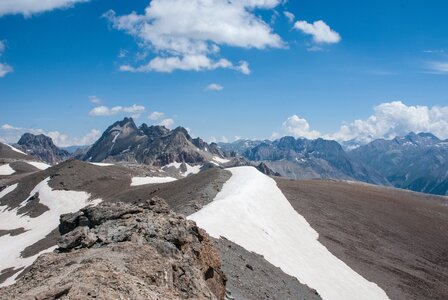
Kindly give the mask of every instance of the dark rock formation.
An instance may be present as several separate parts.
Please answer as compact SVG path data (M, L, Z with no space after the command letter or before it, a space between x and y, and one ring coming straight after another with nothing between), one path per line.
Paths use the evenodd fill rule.
M30 133L25 133L20 139L17 144L16 147L24 152L41 160L50 164L55 164L70 158L71 154L67 151L61 149L56 146L53 142L51 138L42 134L38 135L34 135Z
M40 256L27 273L16 283L0 290L0 299L85 299L89 298L104 299L225 299L225 277L221 269L220 257L206 233L197 227L195 223L169 211L167 204L160 198L156 197L146 202L139 204L109 203L83 209L80 212L61 216L61 233L65 233L61 238L56 252Z
M185 128L179 127L173 130L168 129L163 126L150 126L143 124L139 127L136 126L132 118L126 118L121 121L114 123L105 131L101 137L87 152L81 159L86 161L99 162L106 160L111 161L117 161L136 162L149 165L162 166L174 162L183 162L191 164L201 164L211 160L213 156L225 157L217 145L209 145L199 138L194 139L190 136Z
M277 172L275 172L271 169L263 162L261 162L256 168L261 172L266 175L271 176L281 176L281 174Z

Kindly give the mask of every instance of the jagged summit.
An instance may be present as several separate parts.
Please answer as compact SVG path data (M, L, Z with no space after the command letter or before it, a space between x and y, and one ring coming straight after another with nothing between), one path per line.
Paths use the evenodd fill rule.
M55 164L65 160L71 156L69 152L61 149L56 146L51 138L47 136L42 134L36 135L29 133L24 133L18 142L15 146L19 149L30 155L38 158L41 160L51 164Z
M199 138L193 139L185 128L179 127L172 130L162 126L142 124L138 128L132 118L125 118L121 121L118 121L108 127L101 137L89 150L82 158L82 160L94 162L109 161L121 161L134 162L152 165L163 166L174 162L194 164L200 164L207 161L211 161L215 155L223 159L224 155L216 145L209 145Z

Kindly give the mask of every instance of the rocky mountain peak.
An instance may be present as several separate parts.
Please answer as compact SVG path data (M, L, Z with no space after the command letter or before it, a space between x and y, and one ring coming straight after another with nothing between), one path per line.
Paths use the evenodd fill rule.
M57 147L53 142L51 138L42 134L36 135L29 133L25 133L21 137L16 146L21 150L34 157L51 164L55 164L67 159L70 157L70 153Z

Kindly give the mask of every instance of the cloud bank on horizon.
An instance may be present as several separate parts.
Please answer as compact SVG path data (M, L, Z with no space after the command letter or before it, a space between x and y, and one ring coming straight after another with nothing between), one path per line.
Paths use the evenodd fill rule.
M444 139L448 138L448 106L408 106L404 103L400 101L388 102L375 106L373 114L366 119L358 119L351 122L342 124L337 132L328 134L321 134L320 132L310 129L311 127L307 120L296 115L289 117L282 125L282 134L313 139L320 137L335 140L342 142L347 141L355 141L363 144L379 138L390 139L405 135L411 132L428 132L432 133L438 137ZM279 137L278 133L273 137Z

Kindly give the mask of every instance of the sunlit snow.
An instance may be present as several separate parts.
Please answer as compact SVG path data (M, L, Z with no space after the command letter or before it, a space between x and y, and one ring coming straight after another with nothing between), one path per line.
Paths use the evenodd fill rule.
M108 166L112 166L115 164L107 163L101 163L89 162L90 164L103 167Z
M133 177L132 179L131 186L137 186L149 184L156 184L165 183L175 181L178 179L171 177L151 177L147 176L149 177Z
M221 192L217 194L214 201L189 217L216 239L222 236L240 245L250 251L263 255L266 260L280 268L286 273L297 278L300 282L316 289L323 299L334 300L340 299L344 300L353 299L359 300L388 299L386 293L374 283L370 282L357 273L331 253L318 240L318 234L301 215L297 213L277 186L274 180L251 167L230 168L232 176L224 185Z
M27 154L16 148L10 145L6 144L9 148L14 151L22 154L27 155Z
M11 230L20 228L24 228L25 232L16 236L12 236L8 234L0 237L0 272L5 269L12 268L16 270L21 268L25 268L32 264L38 255L27 258L23 258L20 253L27 247L41 240L59 225L59 218L61 214L75 212L89 204L98 204L101 200L96 200L89 203L90 194L85 192L73 191L52 190L48 184L50 177L40 183L31 191L30 197L39 192L39 202L50 209L36 218L32 218L26 215L19 215L17 210L27 204L27 199L24 200L19 207L11 210L6 206L0 206L0 230ZM18 272L6 280L1 286L13 284L20 272ZM42 252L51 252L54 248L52 247ZM14 189L18 185L9 187L7 189Z
M34 162L28 161L25 163L27 163L41 170L45 170L51 167L51 166L45 163L39 162Z
M4 164L6 165L1 165L0 168L0 175L10 175L15 173L15 170L11 168L12 167L8 164Z

